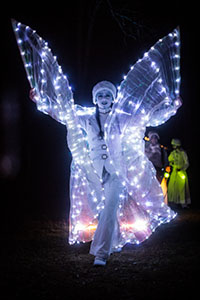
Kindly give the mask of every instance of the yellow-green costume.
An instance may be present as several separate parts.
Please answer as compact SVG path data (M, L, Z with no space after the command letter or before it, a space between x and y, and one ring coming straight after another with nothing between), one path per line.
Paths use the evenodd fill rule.
M180 204L184 207L191 203L190 194L189 189L187 172L186 171L189 165L188 157L186 153L183 149L180 148L180 141L178 140L172 140L172 145L177 146L177 148L171 152L168 158L170 166L172 166L172 172L169 180L168 187L168 201L173 203Z

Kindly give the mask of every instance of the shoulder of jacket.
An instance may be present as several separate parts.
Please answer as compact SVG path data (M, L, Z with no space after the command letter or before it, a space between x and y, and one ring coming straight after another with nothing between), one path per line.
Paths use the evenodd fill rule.
M88 119L93 116L95 115L96 109L95 107L84 107L79 105L75 105L76 114L81 117Z

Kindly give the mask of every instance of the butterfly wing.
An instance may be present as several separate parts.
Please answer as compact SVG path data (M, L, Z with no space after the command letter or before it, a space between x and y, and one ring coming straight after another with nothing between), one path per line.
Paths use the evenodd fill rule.
M31 88L35 89L37 95L36 100L37 108L44 113L49 114L60 122L65 124L65 113L66 109L69 105L73 103L73 97L72 93L67 77L63 74L62 69L59 65L55 56L53 56L52 52L48 45L36 32L29 27L14 20L12 20L12 24L14 32L27 75Z
M138 60L131 68L127 75L121 83L119 88L118 97L115 102L114 107L113 121L121 115L128 114L132 116L132 122L137 123L138 126L157 126L165 122L173 115L174 115L181 104L179 93L181 80L180 73L180 35L179 28L176 28L175 30L160 40L144 54L143 58ZM126 117L123 122L127 122Z

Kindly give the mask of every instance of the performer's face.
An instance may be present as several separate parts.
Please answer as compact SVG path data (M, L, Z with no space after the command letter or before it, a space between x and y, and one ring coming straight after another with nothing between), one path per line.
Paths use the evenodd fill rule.
M106 89L104 89L100 91L96 94L96 101L99 108L105 109L110 107L112 103L113 99L113 97L110 91Z
M174 145L172 145L173 149L175 150L180 148L180 146Z
M150 140L151 144L154 145L158 144L158 138L156 136L152 136Z

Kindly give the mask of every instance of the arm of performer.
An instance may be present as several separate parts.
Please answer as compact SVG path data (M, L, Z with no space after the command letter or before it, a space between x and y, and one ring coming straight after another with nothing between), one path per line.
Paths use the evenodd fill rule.
M45 112L40 109L39 110L49 115L55 120L67 126L66 118L67 114L70 114L71 116L72 112L70 105L67 110L66 108L66 113L59 111L56 112L52 105L49 105L47 109L47 106ZM77 124L79 124L79 126L85 130L86 124L87 115L85 111L88 109L78 105L74 105L74 107L73 114L77 121ZM32 88L29 92L29 97L37 106L38 108L38 102L40 101L39 96L34 88Z
M36 102L36 100L37 94L34 88L32 88L29 92L29 97L35 104Z
M66 109L63 109L62 105L59 105L59 103L52 103L52 101L51 100L44 102L42 100L36 91L36 89L34 88L32 88L29 93L29 97L36 105L38 110L50 116L55 120L63 124L63 125L67 125L66 122L66 120L67 114L71 113L71 106L69 105L67 105Z

